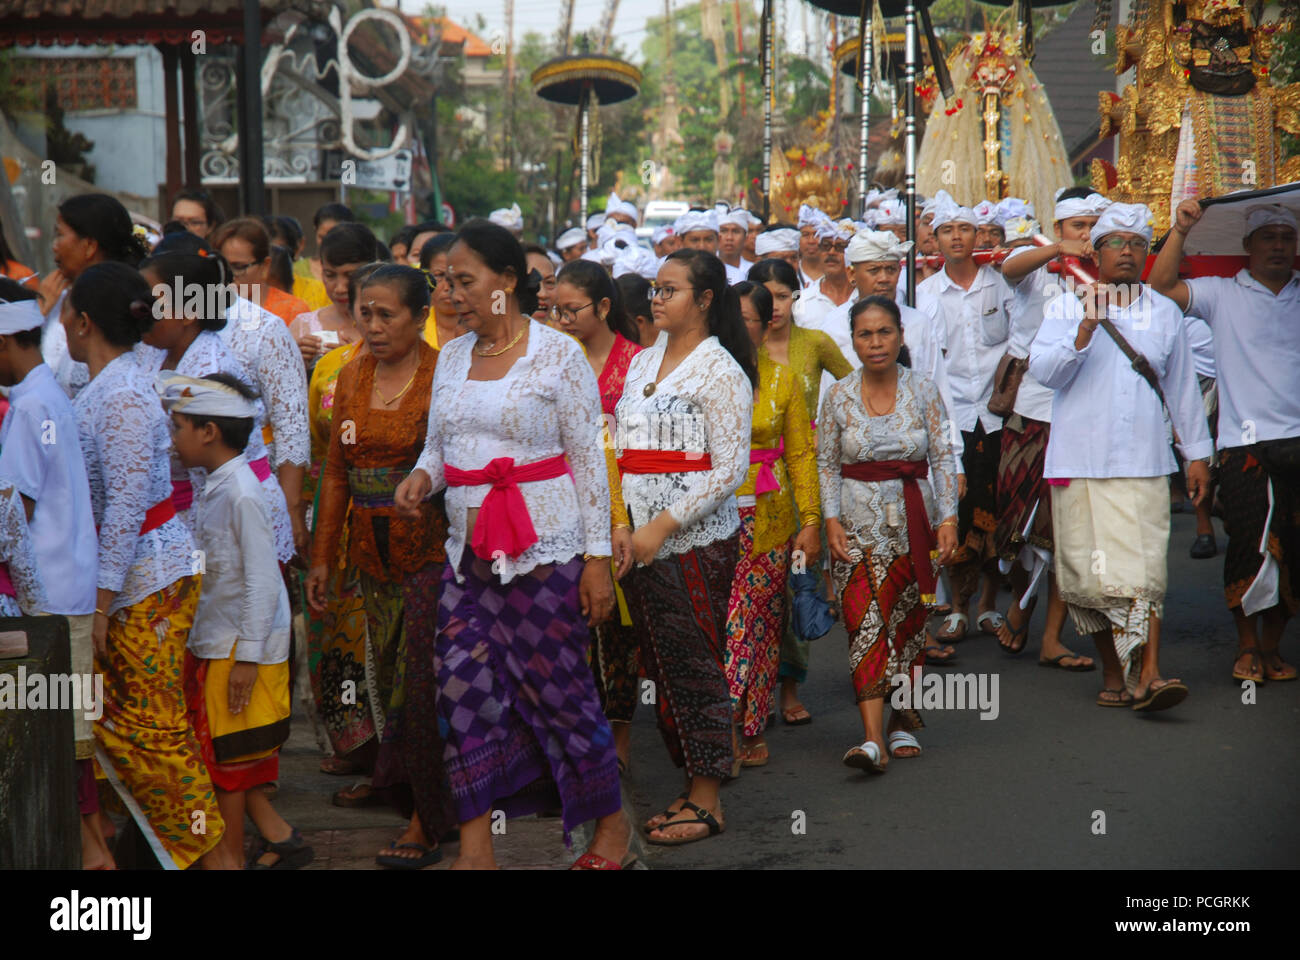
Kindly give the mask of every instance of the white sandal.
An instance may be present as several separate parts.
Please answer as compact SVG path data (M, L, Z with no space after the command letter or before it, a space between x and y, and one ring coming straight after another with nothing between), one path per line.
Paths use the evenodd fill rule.
M886 767L880 763L881 756L879 746L873 741L868 740L859 746L850 749L841 760L845 765L855 769L860 769L870 773L881 774L886 773Z
M920 743L913 734L905 730L895 730L888 736L888 746L891 757L897 757L897 749L904 747L916 748L917 753L911 756L919 756L922 751ZM906 759L911 757L902 757Z
M976 626L984 633L988 635L996 636L998 632L1006 623L1005 618L998 611L985 611L977 616L976 621ZM985 626L986 620L991 621L991 628Z
M955 642L965 639L969 632L969 618L965 613L954 612L944 618L942 629L935 637L942 644ZM952 635L959 624L964 628L960 635Z

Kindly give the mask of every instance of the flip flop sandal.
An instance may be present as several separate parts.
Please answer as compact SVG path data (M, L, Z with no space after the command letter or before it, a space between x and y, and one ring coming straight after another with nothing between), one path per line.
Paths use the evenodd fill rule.
M261 838L257 848L247 866L248 870L295 870L306 866L314 860L314 849L307 845L297 828L293 828L289 839L274 844ZM281 858L272 864L262 864L258 862L259 858L266 853L276 854Z
M1052 658L1040 658L1038 662L1039 666L1059 669L1074 672L1090 672L1096 669L1095 661L1085 664L1078 663L1071 665L1067 665L1061 662L1067 658L1082 659L1081 655L1067 652Z
M352 761L336 756L331 756L323 759L320 764L320 771L327 774L344 776L351 775L361 772L361 768Z
M680 810L673 810L666 808L660 813L655 815L650 819L660 816L670 819L678 814ZM653 825L648 822L643 823L641 828L643 833L648 834L662 825L662 821ZM675 800L688 801L689 795L689 791L683 791Z
M888 735L888 748L891 756L900 759L909 759L921 755L922 749L920 744L916 737L906 730L895 730ZM915 748L918 753L908 756L899 757L897 750L901 748Z
M874 774L886 774L886 766L880 763L880 749L874 741L865 741L864 743L848 750L841 760L847 766Z
M1285 665L1291 668L1289 673L1280 668L1273 668L1268 662L1261 660L1265 677L1270 681L1281 682L1297 680L1297 673L1295 666ZM1279 653L1272 655L1281 663L1285 663L1281 658ZM1269 672L1274 670L1278 672Z
M615 871L628 869L637 863L637 858L630 852L622 862L616 862L590 852L586 852L574 861L568 869L573 870L592 870Z
M395 850L409 849L419 851L422 855L418 857L404 857L396 855L382 854L376 855L376 863L382 867L398 870L418 870L437 863L441 861L443 857L441 846L430 847L426 845L412 842L398 844L394 841L389 844L389 848Z
M647 836L647 842L657 845L670 846L683 845L710 838L723 832L724 828L714 816L707 810L688 800L683 803L683 810L690 810L696 814L695 819L685 820L676 820L660 825L659 829L671 826L702 824L708 826L708 833L704 835L694 835L682 837L667 837L657 838L652 835Z
M987 635L996 636L998 631L1006 622L1002 614L996 611L985 611L977 616L976 621L976 626L979 631ZM985 626L987 621L992 626Z
M965 639L969 630L969 617L963 613L953 613L945 617L942 630L934 638L941 643L954 644ZM954 632L959 625L962 629L960 634Z
M1250 681L1259 684L1265 682L1269 678L1261 656L1256 646L1238 650L1234 663L1243 656L1250 655L1253 666L1258 668L1258 675L1245 674L1234 669L1232 676L1235 681Z
M748 748L742 746L741 751L741 765L744 767L760 767L768 764L770 759L768 752L768 747L765 741L760 741ZM760 747L764 753L761 757L753 755L750 751L757 751Z
M944 666L951 665L955 659L955 650L949 645L945 647L936 643L928 645L924 648L925 659L926 665L937 666Z
M1161 686L1153 689L1149 686L1145 696L1137 700L1132 707L1133 711L1146 712L1152 712L1167 709L1176 705L1186 698L1189 692L1188 687L1179 680L1170 680Z
M801 703L800 706L782 709L781 713L785 724L792 726L806 725L811 723L813 719L804 706ZM801 712L805 714L805 716L792 719L792 715L796 715Z
M1130 707L1134 702L1134 698L1126 689L1120 688L1104 688L1100 693L1096 701L1097 705L1101 707ZM1105 699L1104 694L1114 694L1118 695L1116 699Z
M347 808L357 808L375 805L381 801L376 797L373 787L369 784L362 782L358 782L347 788L336 792L332 797L332 803L337 806ZM363 786L367 789L364 794L357 795L359 790Z

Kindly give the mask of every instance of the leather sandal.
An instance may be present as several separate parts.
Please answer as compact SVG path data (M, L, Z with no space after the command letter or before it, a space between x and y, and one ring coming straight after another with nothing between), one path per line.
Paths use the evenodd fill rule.
M688 810L697 814L694 819L669 821L659 825L655 830L663 830L669 827L686 825L703 824L708 828L707 834L678 837L669 837L655 838L653 830L647 838L647 842L658 845L671 846L682 845L710 838L723 832L724 827L708 810L686 799L681 810Z

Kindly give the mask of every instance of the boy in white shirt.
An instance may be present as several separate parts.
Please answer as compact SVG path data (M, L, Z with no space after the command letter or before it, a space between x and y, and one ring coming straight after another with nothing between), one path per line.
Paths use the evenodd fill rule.
M253 391L236 378L220 373L196 379L164 371L156 383L171 418L174 447L185 468L205 468L208 477L196 506L193 535L202 561L203 584L187 647L184 682L187 707L215 788L226 828L222 841L230 866L237 869L243 858L243 819L246 811L263 835L258 853L248 865L250 869L297 869L310 863L314 855L297 830L280 817L261 788L278 777L278 749L288 739L290 708L288 662L290 629L289 601L277 560L273 528L256 478L242 452L254 425Z

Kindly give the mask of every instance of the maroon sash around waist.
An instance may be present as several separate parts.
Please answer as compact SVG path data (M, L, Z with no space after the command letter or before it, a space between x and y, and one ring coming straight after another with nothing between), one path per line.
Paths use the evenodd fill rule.
M932 598L926 602L933 602L936 580L930 556L937 542L927 516L923 497L917 480L929 476L928 460L900 461L895 460L841 464L841 477L866 482L877 482L896 479L903 480L904 496L910 552L919 587L923 596Z

